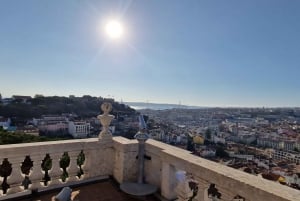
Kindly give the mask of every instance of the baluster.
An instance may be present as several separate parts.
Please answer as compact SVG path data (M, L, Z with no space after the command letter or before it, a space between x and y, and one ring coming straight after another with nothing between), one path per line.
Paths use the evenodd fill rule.
M30 186L30 189L33 190L43 187L43 185L41 183L42 180L44 175L41 166L42 160L43 160L45 156L43 155L32 155L31 157L30 155L32 162L33 160L33 167L31 173L30 172L29 177L32 183Z
M68 181L72 182L73 181L78 181L77 174L79 170L79 168L77 164L77 159L79 152L77 152L73 151L68 153L70 158L70 164L68 168L67 169L69 176Z
M85 161L83 165L82 166L82 170L83 168L84 175L82 175L84 179L90 178L91 176L90 171L91 171L90 169L94 167L91 167L90 162L91 164L91 151L89 150L84 150L85 157Z
M84 177L84 173L85 174L82 168L85 162L85 155L83 151L81 151L78 155L76 160L78 168L79 168L77 176L79 181L81 178L81 181Z
M204 180L203 180L199 178L197 178L198 184L198 193L195 199L195 200L200 201L206 201L205 197L206 199L208 196L207 190L209 187L209 183Z
M23 191L22 184L22 182L24 178L21 171L21 163L23 162L24 158L12 158L14 159L9 159L9 161L12 165L12 171L10 175L7 179L7 183L11 186L10 187L8 190L7 194L12 194Z
M51 179L50 184L51 186L61 184L60 177L61 179L62 172L62 168L61 170L59 162L62 155L61 153L52 153L54 154L50 154L50 156L52 159L52 168L49 172L49 175Z

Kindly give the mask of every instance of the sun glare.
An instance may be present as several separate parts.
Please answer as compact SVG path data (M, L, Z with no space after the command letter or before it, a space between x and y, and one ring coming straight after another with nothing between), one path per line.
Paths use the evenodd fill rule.
M108 36L113 39L117 39L121 37L123 34L123 27L121 23L115 20L112 20L108 21L105 27L105 30Z

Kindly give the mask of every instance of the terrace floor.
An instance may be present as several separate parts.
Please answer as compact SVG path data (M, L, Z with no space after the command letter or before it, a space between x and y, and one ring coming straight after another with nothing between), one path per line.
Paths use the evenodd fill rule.
M142 200L147 201L160 201L154 196L138 197L134 197L126 194L122 192L114 182L110 181L103 181L101 182L84 185L77 187L71 187L72 189L72 200L75 201L138 201ZM54 191L41 195L31 196L30 198L26 198L19 200L22 201L55 201L55 197L59 192L61 190L56 190L58 191Z

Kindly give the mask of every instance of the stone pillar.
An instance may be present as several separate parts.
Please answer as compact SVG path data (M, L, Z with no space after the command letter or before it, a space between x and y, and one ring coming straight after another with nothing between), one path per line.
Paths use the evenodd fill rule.
M85 161L83 165L82 166L83 172L85 173L81 176L80 180L84 179L82 178L87 179L91 177L91 175L90 177L91 161L92 160L91 157L92 159L91 154L91 150L85 149L84 151L85 157Z
M42 186L41 181L44 175L42 169L41 165L44 158L44 156L42 155L33 155L32 154L31 159L33 162L33 168L30 174L29 173L29 177L32 183L32 185L30 185L30 188L31 190L41 188Z
M136 157L138 154L138 149L137 144L136 142L132 143L130 142L133 142L129 140L124 138L120 138L116 137L114 140L115 156L114 160L113 173L114 178L116 179L118 183L129 182L136 182L137 178L137 161Z
M50 154L51 159L52 157L52 168L49 172L49 175L51 179L49 183L50 183L51 186L61 184L61 180L60 179L63 172L61 168L60 169L60 165L59 162L62 155L62 153L52 153L53 154Z
M123 153L125 152L115 151L118 153L115 153L115 161L113 174L118 183L128 182L134 182L136 181L137 171L137 162L136 158L135 158L138 153L136 151L133 155L129 152Z
M162 174L161 185L161 195L165 198L169 200L175 199L177 197L175 192L174 190L176 187L175 170L175 168L168 163L164 162L162 164L162 171L161 176Z
M209 187L209 183L201 179L197 178L198 184L198 192L196 197L195 200L200 201L207 201L207 199L205 199L209 196L207 194L207 190Z
M7 194L12 194L23 191L22 184L22 182L24 178L21 171L21 163L23 162L24 158L19 158L19 157L17 158L9 159L9 161L12 165L12 170L11 175L7 178L7 182L10 186L10 188L8 190Z
M72 151L68 152L70 159L70 164L68 168L67 169L69 176L68 180L69 182L76 181L78 180L77 175L77 174L79 170L77 163L77 158L79 153L75 151Z

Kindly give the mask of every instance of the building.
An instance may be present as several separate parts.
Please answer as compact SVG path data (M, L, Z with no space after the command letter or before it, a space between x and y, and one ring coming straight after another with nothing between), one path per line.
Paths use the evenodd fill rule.
M292 151L296 149L294 148L298 149L299 145L299 142L292 139L288 139L284 138L285 139L279 138L271 138L265 137L267 138L258 138L257 141L257 145L264 147L267 147L275 149L287 151Z
M0 178L2 183L0 191L0 199L30 200L40 193L46 194L51 190L60 189L64 186L77 185L87 185L93 182L107 180L111 177L119 184L130 182L136 182L139 169L138 161L139 145L138 140L131 140L121 137L113 137L107 132L104 139L101 135L97 138L55 141L53 142L25 143L21 145L13 144L0 146L0 163L1 171ZM244 201L300 201L299 191L272 181L264 180L256 176L193 155L188 151L154 140L150 139L145 142L145 147L144 176L145 182L157 188L158 200L177 200L209 201L216 200L229 201L233 200ZM93 201L116 200L134 200L132 199L108 199L105 194L90 194L91 199L80 199ZM184 178L179 180L176 176L178 172L184 173ZM79 188L77 194L82 194ZM23 199L18 199L18 196L23 196Z
M283 149L284 145L284 142L280 141L279 139L273 138L257 138L257 145L259 146L271 148L276 149Z
M10 103L14 100L12 98L2 98L2 104L5 105L11 104Z
M69 121L68 124L68 130L69 134L70 134L75 138L86 138L90 132L90 123L88 123L84 121Z
M0 116L0 128L1 126L4 130L5 129L9 128L11 123L11 119L9 118L5 118Z
M284 146L283 150L288 151L293 151L296 147L296 142L293 140L285 140L284 142Z
M30 96L25 96L17 95L13 95L12 98L12 100L17 101L19 101L23 103L27 103L28 101L32 99L32 97Z
M289 152L277 150L274 150L271 155L272 157L273 158L279 160L287 160L291 162L293 162L299 164L300 164L300 154L295 152Z
M153 129L149 130L149 133L151 137L152 138L156 140L163 141L164 137L165 139L165 134L164 130L160 128L155 128L157 129Z
M42 118L38 119L36 119L34 118L32 122L40 131L42 133L46 135L63 135L68 134L68 121L69 121L67 117L56 115L43 115Z
M20 132L26 134L37 136L39 136L39 129L31 125L28 125L30 126L19 127L15 130L18 132Z

